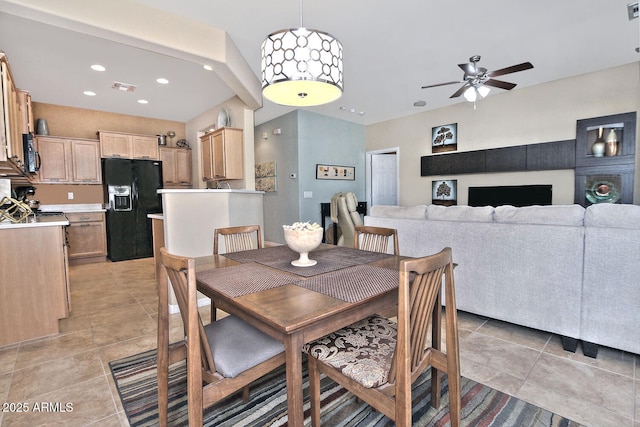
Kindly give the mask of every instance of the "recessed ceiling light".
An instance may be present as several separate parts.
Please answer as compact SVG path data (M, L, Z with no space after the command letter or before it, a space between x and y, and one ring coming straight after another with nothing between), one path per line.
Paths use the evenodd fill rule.
M150 102L144 99L139 99L137 102L141 104L147 104Z
M204 65L203 68L208 71L212 71L213 69L213 67L209 65Z
M169 82L169 80L165 78L159 78L155 81L157 81L157 83L164 84L168 84Z
M83 93L88 96L96 96L96 93L92 91L87 91L89 90L83 92Z
M99 71L101 72L106 70L107 69L103 66L98 64L95 64L91 66L91 70L92 69L95 71Z

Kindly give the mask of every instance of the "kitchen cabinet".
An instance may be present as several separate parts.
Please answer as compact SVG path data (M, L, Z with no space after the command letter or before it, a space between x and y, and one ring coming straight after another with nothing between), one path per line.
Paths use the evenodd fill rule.
M23 160L22 139L22 119L20 107L20 97L18 89L16 88L6 55L0 51L0 90L1 88L0 109L2 114L0 114L0 160L3 172L6 166L16 174Z
M243 135L241 129L227 128L221 128L217 130L206 134L201 137L202 161L202 177L203 181L212 181L234 179L243 179Z
M100 160L100 141L60 137L38 136L36 140L36 149L39 153L41 163L38 175L31 181L41 183L102 184L102 178Z
M67 228L68 250L68 256L71 264L105 261L107 253L105 216L104 212L75 212L66 214L70 224Z
M160 147L160 159L162 162L163 184L163 188L191 188L192 184L192 152L190 148Z
M18 90L18 94L20 113L20 130L22 134L34 133L34 123L32 107L31 102L31 96L29 92L24 90Z
M6 345L59 333L59 320L68 316L69 310L68 266L64 230L64 226L36 226L22 225L16 228L0 228L0 240L7 243L11 250L4 250L0 262L0 270L3 274L0 286L0 347Z
M99 131L101 157L106 158L110 158L114 157L118 158L159 160L159 153L157 136L151 135L131 134L118 132L104 131Z

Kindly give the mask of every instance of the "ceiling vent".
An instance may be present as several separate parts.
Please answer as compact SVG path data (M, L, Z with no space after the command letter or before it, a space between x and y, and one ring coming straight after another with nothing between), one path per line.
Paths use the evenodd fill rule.
M137 86L136 85L119 82L113 82L112 87L114 89L121 90L119 91L131 92L135 91L135 90Z
M639 2L637 1L627 4L629 20L632 20L639 17Z

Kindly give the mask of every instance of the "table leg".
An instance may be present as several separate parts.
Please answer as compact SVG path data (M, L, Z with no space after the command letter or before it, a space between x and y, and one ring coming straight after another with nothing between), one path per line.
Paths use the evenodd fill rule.
M288 416L288 426L293 427L302 427L304 419L303 400L302 363L302 348L303 342L301 334L292 334L286 336L284 341L286 357L286 380L287 394Z

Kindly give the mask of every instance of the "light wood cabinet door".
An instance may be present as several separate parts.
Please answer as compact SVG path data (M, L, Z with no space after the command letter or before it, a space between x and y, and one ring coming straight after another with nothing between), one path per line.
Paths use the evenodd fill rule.
M192 186L192 153L191 149L178 148L176 151L176 174L177 182L182 186Z
M243 141L241 129L226 128L222 128L201 137L203 170L203 181L211 181L231 179L243 179Z
M0 104L3 108L2 112L3 116L0 122L4 123L3 131L0 137L0 160L5 160L10 159L23 161L22 136L22 120L20 108L20 97L12 76L6 56L0 51L0 66L2 97Z
M100 143L101 157L106 158L116 157L117 158L131 158L131 147L128 135L115 133L100 132Z
M168 187L177 184L176 167L176 150L172 148L164 147L160 147L159 151L160 159L162 163L163 187Z
M190 188L192 184L192 164L191 149L167 147L160 147L160 160L162 161L163 183L163 188Z
M203 181L214 181L213 168L213 137L209 134L201 137L202 167L202 177Z
M226 178L225 161L225 141L223 132L217 132L212 135L212 154L213 158L212 162L213 168L213 179L222 179Z
M102 179L100 157L100 145L98 141L88 140L85 141L75 140L70 142L70 149L72 170L71 179L73 183L98 184L102 183Z
M137 159L146 159L159 160L159 153L158 140L156 136L134 135L129 136L132 148L131 150L132 154L132 158Z
M71 168L69 164L70 159L67 155L67 147L68 143L67 139L48 137L37 137L37 150L40 154L41 162L40 168L38 175L37 181L41 183L65 183L70 181L69 172Z
M70 260L81 258L96 257L103 257L107 255L106 240L106 230L104 213L100 212L91 212L89 213L67 213L66 215L70 223L67 229L67 235L69 244L68 255Z
M29 92L24 90L18 90L18 94L20 103L21 125L21 133L25 134L34 132L34 124L32 107L31 102L31 97Z

